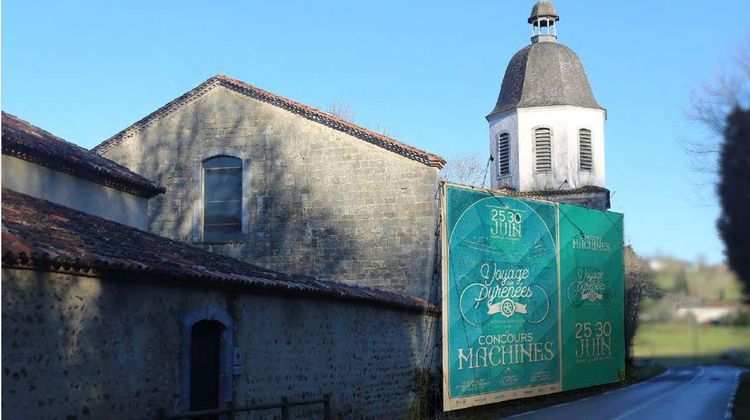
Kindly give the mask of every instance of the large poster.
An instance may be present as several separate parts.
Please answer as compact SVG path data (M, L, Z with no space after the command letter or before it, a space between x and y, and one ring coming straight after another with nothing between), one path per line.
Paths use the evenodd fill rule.
M511 198L486 191L445 184L442 190L443 294L443 338L444 408L451 410L550 393L615 380L621 369L621 346L608 357L599 355L608 344L610 351L620 344L614 336L622 332L621 217L612 216L615 223L619 220L619 248L614 245L616 227L604 233L601 223L576 222L579 218L589 220L587 214L577 212L577 207L565 208L571 220L561 221L559 205L550 202ZM579 268L587 272L606 271L611 274L607 280L612 289L621 289L607 295L606 305L594 306L588 293L586 304L581 303L576 283ZM611 255L620 254L620 283L616 282L618 265L604 262L599 256L577 248L571 226L583 226L589 230L587 236L611 242ZM561 263L561 229L565 235L565 248L579 250ZM613 366L614 379L598 370L602 365ZM605 317L598 315L598 307L621 313ZM561 304L561 297L568 294L568 289L573 290L571 303ZM572 347L565 348L574 344L583 349L585 356L579 358ZM593 330L586 343L576 337L588 334L584 324ZM565 268L565 282L561 282L561 267ZM582 331L577 336L575 330L580 322ZM578 371L587 378L577 380ZM562 320L568 313L570 320Z

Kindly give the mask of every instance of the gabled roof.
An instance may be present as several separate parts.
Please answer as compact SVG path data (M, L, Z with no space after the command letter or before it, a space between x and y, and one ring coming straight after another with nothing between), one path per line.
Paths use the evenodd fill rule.
M81 178L127 192L136 195L148 198L165 192L164 188L124 167L93 152L62 139L13 115L2 112L2 153Z
M256 293L277 293L283 295L343 300L398 308L410 311L437 313L437 309L423 300L396 293L298 275L288 275L263 268L238 260L213 253L44 200L2 189L2 267L31 269L98 276L105 274L136 274L140 281L164 281L188 287L201 286L233 291L246 291Z
M204 96L215 88L220 86L250 97L281 108L315 122L345 133L431 167L442 168L446 161L441 157L408 145L388 136L374 132L327 113L266 91L227 76L219 74L210 78L195 88L163 106L139 121L92 149L99 154L103 153L161 119L172 114L188 104Z

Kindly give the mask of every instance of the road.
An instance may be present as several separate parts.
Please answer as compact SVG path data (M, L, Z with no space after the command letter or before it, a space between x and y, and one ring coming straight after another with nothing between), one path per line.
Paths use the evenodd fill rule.
M583 419L592 420L599 419L618 420L635 419L639 420L660 419L699 419L703 420L731 418L728 411L732 402L741 368L726 366L692 366L671 368L660 375L647 381L579 400L512 416L513 419Z

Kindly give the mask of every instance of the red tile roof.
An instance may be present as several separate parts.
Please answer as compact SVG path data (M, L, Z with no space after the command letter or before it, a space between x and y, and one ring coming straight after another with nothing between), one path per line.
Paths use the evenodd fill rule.
M384 306L419 312L437 313L437 309L423 300L396 293L298 275L287 275L213 253L56 204L3 188L2 193L2 267L16 267L99 276L120 273L136 273L139 277L157 281L166 281L186 286L200 285L234 291L246 291L256 293L277 293L286 296L296 296L343 300Z
M81 178L140 196L149 198L165 192L164 188L118 164L86 149L64 140L11 114L2 112L2 153Z
M227 76L220 74L210 78L195 88L174 100L92 149L101 154L142 130L157 121L175 112L184 106L200 98L217 86L221 86L250 97L284 109L310 120L350 135L429 166L440 168L444 166L445 160L441 157L408 145L388 136L374 132L327 113L266 91Z

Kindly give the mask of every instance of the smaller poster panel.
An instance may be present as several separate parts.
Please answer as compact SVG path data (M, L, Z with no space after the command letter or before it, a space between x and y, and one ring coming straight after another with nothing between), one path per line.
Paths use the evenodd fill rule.
M563 390L569 390L618 381L624 369L624 340L623 220L623 215L616 213L595 210L559 203L560 231L561 306L563 381Z

